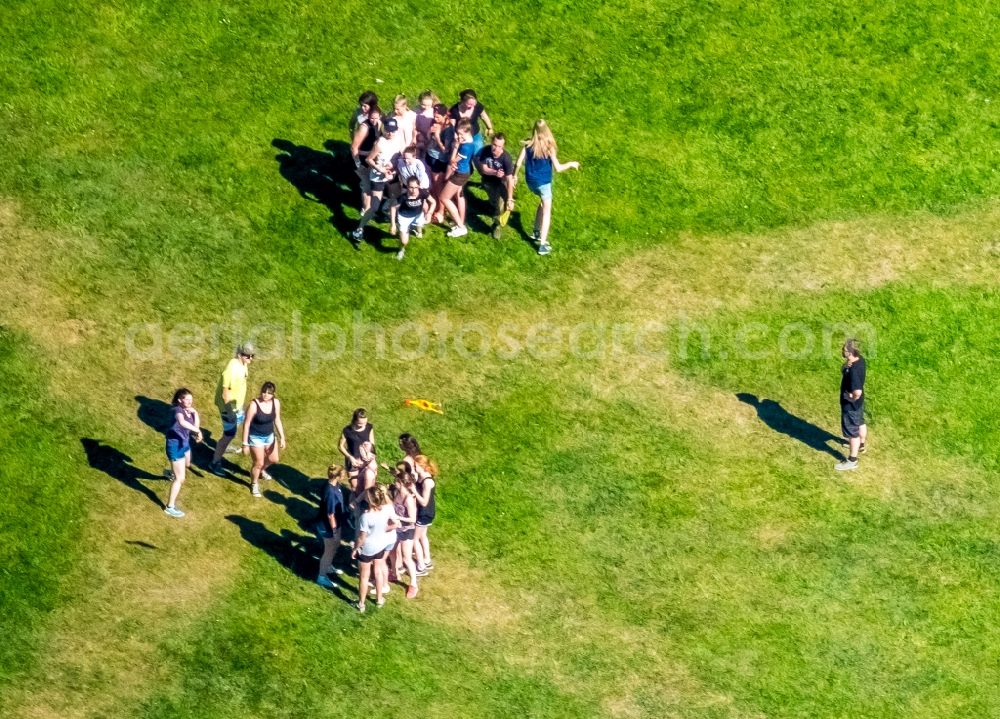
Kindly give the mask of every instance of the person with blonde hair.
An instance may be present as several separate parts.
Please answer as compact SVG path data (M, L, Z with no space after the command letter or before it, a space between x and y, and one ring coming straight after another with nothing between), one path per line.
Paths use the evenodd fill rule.
M552 209L552 194L553 171L562 172L568 169L580 169L580 164L574 161L563 163L557 159L557 144L550 128L543 118L534 123L532 137L522 143L522 147L514 168L514 176L516 177L522 165L525 167L525 181L531 191L541 199L536 213L532 237L538 244L538 254L547 255L551 253L551 246L548 241Z
M403 94L399 94L394 99L394 108L392 117L396 119L401 135L401 146L405 148L414 144L416 140L416 123L417 113L410 109L408 103L408 98Z
M395 544L395 528L398 523L390 500L384 486L377 484L366 491L367 508L360 518L357 536L351 557L357 559L359 570L359 597L356 607L359 612L364 612L369 589L370 579L374 573L376 605L381 607L385 601L383 596L387 590L387 573L385 561L387 549Z
M329 465L327 472L327 481L320 504L315 526L316 535L323 541L323 551L319 564L317 584L328 589L335 589L338 585L327 576L332 571L339 575L342 571L333 567L333 560L340 543L342 527L346 512L342 489L340 485L347 477L346 471L340 465Z
M209 468L210 473L227 478L227 473L222 466L222 459L231 441L235 438L238 426L243 423L245 416L244 410L247 390L248 368L255 356L256 350L252 342L247 341L242 343L236 348L235 355L227 364L221 375L216 389L215 402L220 412L223 430L222 435L217 442Z

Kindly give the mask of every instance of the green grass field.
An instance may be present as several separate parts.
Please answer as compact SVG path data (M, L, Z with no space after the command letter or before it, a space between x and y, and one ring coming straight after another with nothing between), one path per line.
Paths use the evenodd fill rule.
M0 716L19 719L281 717L407 714L430 717L926 718L1000 716L1000 565L997 396L1000 234L1000 58L996 6L920 0L891 4L684 2L425 4L92 3L34 1L0 7L0 132L5 140L0 173L0 374L8 385L0 400ZM554 127L563 160L580 160L583 170L557 177L551 258L538 258L523 235L536 201L521 187L513 223L500 243L480 231L454 241L435 228L399 262L372 244L355 253L341 231L358 216L354 194L309 172L346 143L346 122L358 93L434 90L448 100L474 86L501 132L520 139L541 115ZM385 608L358 616L349 599L313 585L316 546L306 527L341 428L355 406L368 406L387 457L399 432L411 431L442 467L433 571L412 603L396 588ZM252 499L244 482L192 476L181 494L182 522L163 516L161 405L178 385L190 386L212 436L220 432L211 397L233 341L255 329L261 350L250 383L277 382L290 443L264 499ZM856 473L834 473L839 345L848 331L867 341L872 448ZM443 401L444 417L403 407L406 396Z

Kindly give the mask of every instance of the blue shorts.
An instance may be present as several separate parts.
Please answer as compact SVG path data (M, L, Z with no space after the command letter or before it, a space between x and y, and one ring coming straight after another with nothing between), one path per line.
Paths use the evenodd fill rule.
M168 438L166 441L166 454L168 459L171 463L177 461L184 459L190 450L190 444L174 438Z
M222 413L221 417L223 429L223 436L232 438L231 437L235 436L237 428L244 421L245 413L240 409L236 414L236 422L231 422L227 421L227 415Z
M542 199L552 199L552 186L551 182L539 186L534 184L528 183L528 189Z
M274 442L275 436L273 433L268 435L258 435L250 434L248 439L250 447L264 447L271 446Z

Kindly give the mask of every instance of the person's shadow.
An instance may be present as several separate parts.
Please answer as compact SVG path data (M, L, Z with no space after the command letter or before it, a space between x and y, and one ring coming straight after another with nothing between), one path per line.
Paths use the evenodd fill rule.
M287 496L273 489L265 489L263 493L265 498L274 503L284 506L287 512L299 525L306 532L312 531L318 511L313 480L293 467L282 464L270 465L267 471L273 477L276 484L291 492L293 496Z
M161 400L136 394L135 399L138 404L137 413L138 418L151 428L165 436L173 422L173 410L170 404ZM213 459L216 442L212 437L210 430L202 427L203 442L191 441L192 465L191 471L196 476L203 476L193 468L195 467L206 469ZM243 487L249 487L249 483L231 475L238 474L248 475L247 471L223 458L223 466L227 471L227 479Z
M736 396L740 401L750 405L755 409L760 420L773 430L786 435L801 442L812 449L827 453L838 459L842 459L841 453L827 445L831 440L839 444L843 444L841 438L785 410L780 403L769 399L760 400L755 395L748 393L737 393Z
M311 583L315 583L318 561L311 548L315 546L315 538L296 534L288 530L282 530L281 535L271 531L261 523L243 516L230 514L225 518L238 527L243 539L253 546L263 551L284 567L301 579ZM345 602L353 602L354 598L347 595L343 586L338 583L338 587L331 592Z
M466 200L466 221L470 230L484 234L488 234L492 231L493 209L488 200L488 194L482 182L470 182L464 186L464 196ZM474 188L476 192L472 192Z
M81 438L81 444L89 465L93 468L101 471L120 482L129 488L145 496L160 508L166 507L164 503L152 489L143 484L140 480L163 480L164 476L152 474L134 465L132 458L119 450L95 438Z
M344 211L346 207L360 208L360 198L353 164L350 158L350 144L332 140L325 142L326 152L275 137L270 144L281 152L275 156L282 177L294 187L302 198L325 206L331 212L330 223L342 234L346 236L355 228L357 222L347 217Z
M282 464L271 465L268 471L274 477L275 483L291 492L293 496L286 496L273 489L265 489L263 493L264 497L275 504L282 505L289 516L295 520L303 531L310 533L314 532L319 513L319 507L326 483L326 479L312 479L293 467ZM339 567L348 574L352 573L350 559L344 557L341 547L334 559L334 565ZM351 542L354 538L354 530L347 526L341 528L341 540Z
M279 165L279 172L298 192L302 198L325 206L331 212L330 223L347 241L359 222L346 216L345 208L350 207L360 212L360 197L359 182L350 152L350 144L342 141L328 139L324 144L325 152L284 139L274 138L270 144L281 152L274 157ZM383 254L395 254L399 249L398 242L387 232L369 223L366 229L364 242Z
M531 235L534 231L535 211L532 211L526 218L521 208L520 199L516 205L516 210L512 212L507 225L519 234L520 239L537 252L538 246L536 241L532 239ZM530 225L525 225L525 218L529 221ZM532 227L529 233L528 226Z

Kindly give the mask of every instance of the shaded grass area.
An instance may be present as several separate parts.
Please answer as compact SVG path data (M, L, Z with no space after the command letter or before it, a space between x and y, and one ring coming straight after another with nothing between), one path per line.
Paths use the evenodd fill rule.
M62 602L65 576L81 552L75 540L85 519L85 484L79 480L79 464L73 455L74 439L67 426L71 409L54 403L47 392L51 379L39 365L38 351L24 335L0 326L0 373L9 388L0 395L0 463L3 479L0 507L0 629L0 696L6 684L30 671L34 654L45 649L40 632L46 616Z

